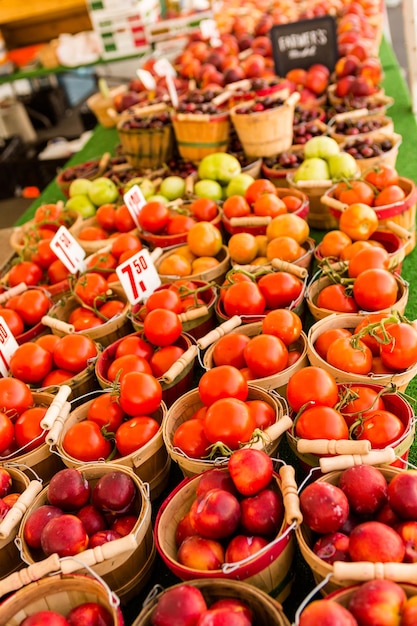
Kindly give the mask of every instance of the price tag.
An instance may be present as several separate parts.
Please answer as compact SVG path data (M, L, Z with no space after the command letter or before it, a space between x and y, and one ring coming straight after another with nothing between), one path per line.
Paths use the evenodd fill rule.
M172 104L175 108L177 108L179 103L178 95L176 89L173 76L167 75L166 80L168 91Z
M61 226L52 239L50 243L51 248L69 271L73 274L85 270L85 266L84 259L87 254L65 226Z
M203 39L210 40L210 44L214 47L220 45L221 41L219 32L217 24L214 19L203 19L199 25L200 29Z
M117 274L130 303L133 305L148 297L152 294L155 289L160 286L161 280L153 263L148 249L143 249L116 268Z
M144 86L146 90L151 91L155 90L156 88L156 83L155 79L152 75L148 70L141 69L137 69L136 72L137 76Z
M0 373L3 377L7 377L9 374L9 364L12 356L18 347L18 344L14 336L11 332L5 320L0 315Z
M124 194L123 198L124 202L128 209L131 216L135 223L138 228L140 228L138 218L142 207L146 204L146 200L144 196L140 187L136 183Z
M155 72L158 76L166 76L171 75L169 76L175 77L177 73L171 63L165 58L161 58L156 61L153 68Z

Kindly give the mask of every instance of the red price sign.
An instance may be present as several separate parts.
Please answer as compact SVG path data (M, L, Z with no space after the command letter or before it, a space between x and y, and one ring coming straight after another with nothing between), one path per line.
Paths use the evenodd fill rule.
M153 263L150 254L148 250L143 249L116 268L116 271L123 288L131 304L135 304L148 297L161 284L161 280Z
M50 243L51 248L69 271L74 274L85 269L84 259L86 254L84 250L65 226L61 226L52 239Z
M139 186L135 184L125 193L123 197L125 205L126 205L137 227L139 228L139 224L138 220L139 214L142 208L146 204L146 200Z
M11 358L18 346L18 344L14 336L11 332L5 320L0 316L0 372L3 377L7 377L9 374L9 364Z

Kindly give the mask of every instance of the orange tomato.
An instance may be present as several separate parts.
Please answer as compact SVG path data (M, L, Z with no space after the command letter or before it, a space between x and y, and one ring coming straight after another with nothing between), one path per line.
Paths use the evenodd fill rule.
M352 243L351 238L347 234L340 230L336 229L325 233L320 245L320 250L322 257L335 257L337 258L341 256L342 252L346 247Z
M349 236L353 241L362 240L368 240L377 229L379 220L374 209L368 205L363 203L355 203L350 205L342 212L340 217L339 228Z
M197 256L216 256L222 247L222 236L218 228L209 222L201 221L193 225L187 233L187 243L191 252Z

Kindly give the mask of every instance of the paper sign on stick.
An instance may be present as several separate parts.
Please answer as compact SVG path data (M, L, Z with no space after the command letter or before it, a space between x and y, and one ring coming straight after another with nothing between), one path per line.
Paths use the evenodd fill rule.
M7 377L9 374L9 366L11 358L14 353L18 347L18 344L14 336L11 332L4 318L0 316L0 373L3 377Z
M85 251L65 226L61 226L52 239L50 243L51 248L69 271L73 274L85 270L85 266L84 259L86 255Z
M150 296L161 283L160 277L152 261L149 251L147 249L143 249L118 266L116 269L117 274L130 303L133 305Z

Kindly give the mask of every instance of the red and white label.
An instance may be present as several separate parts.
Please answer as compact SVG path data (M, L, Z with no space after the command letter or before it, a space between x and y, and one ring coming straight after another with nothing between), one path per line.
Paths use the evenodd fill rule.
M50 243L50 247L65 266L72 274L85 270L85 266L84 259L87 254L66 227L61 226L52 239Z
M5 320L0 315L0 372L3 377L7 377L9 374L9 366L11 358L14 353L18 347L18 344L14 336L11 332Z
M130 303L133 305L148 297L160 286L161 280L147 249L143 249L116 268L117 274Z
M124 194L123 198L124 202L128 209L130 214L136 225L139 229L139 215L142 208L146 203L146 200L139 186L135 184Z

